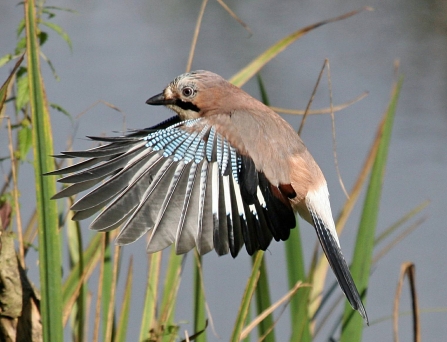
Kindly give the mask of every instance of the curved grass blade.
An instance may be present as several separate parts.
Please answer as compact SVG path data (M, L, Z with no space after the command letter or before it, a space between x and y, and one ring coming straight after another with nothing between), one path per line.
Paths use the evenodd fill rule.
M393 124L398 99L403 80L404 79L400 78L393 87L390 103L384 117L384 121L383 132L372 170L361 217L351 269L352 275L363 298L367 288L369 279L376 228L380 203L381 193L387 158L390 143ZM363 326L363 321L359 314L357 316L348 303L346 303L343 317L341 341L360 341L362 336Z
M273 45L247 65L228 81L239 87L243 85L257 73L263 67L271 60L293 43L307 33L319 27L332 22L343 20L359 13L368 8L363 8L363 9L352 11L337 17L331 18L305 27L283 38Z
M408 262L406 262L401 265L401 270L398 284L394 301L393 318L393 325L394 341L399 342L398 331L398 325L399 309L400 299L402 288L404 281L406 275L410 286L412 306L413 330L413 338L414 342L421 342L420 319L420 313L417 296L415 276L415 264Z

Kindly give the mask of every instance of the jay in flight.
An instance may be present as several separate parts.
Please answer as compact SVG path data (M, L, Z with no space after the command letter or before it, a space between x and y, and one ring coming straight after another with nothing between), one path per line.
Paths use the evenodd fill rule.
M52 175L69 174L58 181L69 185L52 198L65 197L90 190L73 204L74 220L82 220L102 210L89 227L98 231L108 231L122 227L116 241L120 246L131 243L148 233L147 253L157 252L173 244L177 254L183 254L194 248L202 255L214 249L220 256L229 253L235 258L244 244L249 255L258 250L266 250L272 240L287 240L291 230L296 226L296 212L314 227L324 252L342 290L353 308L368 322L367 314L342 253L331 211L328 189L323 173L294 129L280 116L262 103L218 75L208 71L199 70L178 76L159 94L150 98L146 103L152 105L163 105L173 110L176 115L158 125L145 129L132 131L123 136L109 137L88 137L105 144L85 151L67 151L56 157L67 158L86 158L79 163L51 172Z

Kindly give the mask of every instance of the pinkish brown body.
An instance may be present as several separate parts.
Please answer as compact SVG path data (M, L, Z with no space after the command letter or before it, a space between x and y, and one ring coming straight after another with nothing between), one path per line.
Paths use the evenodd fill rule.
M76 220L84 219L105 207L90 225L92 229L106 231L122 227L116 243L123 245L131 243L148 232L150 236L147 250L150 254L174 244L177 253L185 253L195 247L201 255L213 249L220 255L230 252L235 258L244 244L248 253L267 249L272 239L285 241L296 224L296 212L314 227L325 254L344 293L352 306L368 322L367 315L341 250L332 215L326 181L319 167L298 135L288 123L268 107L214 73L206 71L196 71L178 76L162 92L146 101L151 105L163 105L173 110L176 116L156 126L120 137L90 138L108 143L92 150L63 152L64 157L84 157L89 159L73 166L53 172L53 174L75 173L59 180L73 185L56 194L55 198L70 196L102 182L73 205Z

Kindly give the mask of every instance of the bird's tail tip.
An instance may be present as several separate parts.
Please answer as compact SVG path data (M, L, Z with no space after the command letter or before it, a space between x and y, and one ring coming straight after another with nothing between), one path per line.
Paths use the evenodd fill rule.
M367 326L369 326L369 321L368 316L364 307L362 303L360 303L359 308L358 306L357 310L363 319Z

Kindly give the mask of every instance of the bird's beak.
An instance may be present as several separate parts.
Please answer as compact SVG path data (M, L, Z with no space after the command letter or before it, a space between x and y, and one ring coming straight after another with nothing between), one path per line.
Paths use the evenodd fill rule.
M146 104L153 105L165 105L174 104L175 100L173 99L169 99L165 97L164 93L160 93L150 98L146 101Z

